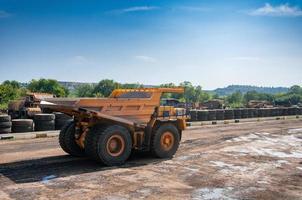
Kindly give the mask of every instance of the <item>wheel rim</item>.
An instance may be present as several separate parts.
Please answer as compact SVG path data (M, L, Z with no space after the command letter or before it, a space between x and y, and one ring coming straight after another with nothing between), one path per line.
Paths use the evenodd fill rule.
M174 143L174 136L171 132L167 131L168 132L164 132L161 137L161 148L166 151L168 151L173 147Z
M125 143L123 138L122 137L122 136L116 134L114 135L113 135L108 139L106 147L108 154L115 157L118 156L122 154L125 148Z

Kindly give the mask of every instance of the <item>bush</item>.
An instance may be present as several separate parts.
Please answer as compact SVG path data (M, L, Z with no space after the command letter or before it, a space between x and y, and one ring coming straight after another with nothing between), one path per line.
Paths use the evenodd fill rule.
M68 95L69 91L58 83L58 81L51 79L41 79L37 80L33 79L29 84L27 87L31 92L35 92L48 93L53 94L58 97L65 97Z

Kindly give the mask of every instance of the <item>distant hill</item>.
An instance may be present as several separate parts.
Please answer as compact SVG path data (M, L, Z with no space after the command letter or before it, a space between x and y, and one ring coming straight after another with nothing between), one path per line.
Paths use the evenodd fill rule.
M210 92L213 92L219 95L220 96L225 96L233 93L237 91L239 91L243 93L245 93L249 91L256 91L260 93L267 93L272 94L281 93L285 93L287 92L289 88L283 87L262 87L246 85L232 85L222 88L218 88Z

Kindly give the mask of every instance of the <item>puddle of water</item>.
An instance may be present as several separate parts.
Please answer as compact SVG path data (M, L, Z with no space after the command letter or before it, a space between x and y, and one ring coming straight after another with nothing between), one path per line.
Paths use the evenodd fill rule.
M49 181L57 177L54 175L48 175L50 176L46 176L42 178L42 183L46 184L50 182Z
M302 133L302 128L297 128L299 129L289 129L288 132L289 134Z

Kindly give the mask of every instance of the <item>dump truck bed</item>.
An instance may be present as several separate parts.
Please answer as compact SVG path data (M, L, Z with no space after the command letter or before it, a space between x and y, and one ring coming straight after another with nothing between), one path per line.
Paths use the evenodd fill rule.
M106 98L77 98L73 99L67 98L60 98L44 99L46 100L40 103L43 108L48 108L53 110L58 111L71 115L77 115L81 113L87 114L100 117L106 119L116 120L125 123L130 124L137 124L139 125L146 124L150 121L151 117L154 112L156 108L160 106L160 98L162 93L172 92L175 93L183 93L183 88L154 88L150 89L120 89L114 90L110 97Z

